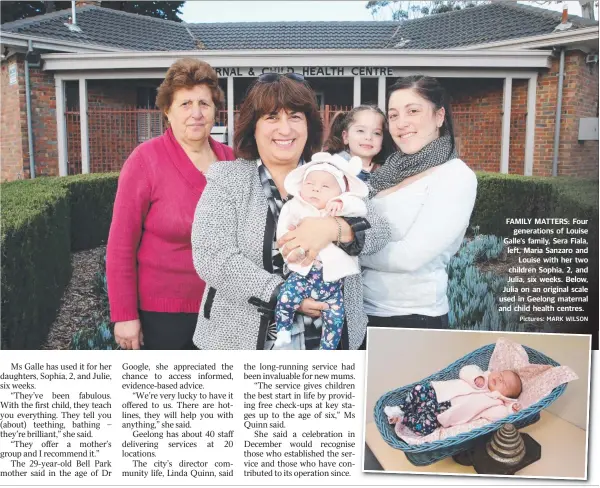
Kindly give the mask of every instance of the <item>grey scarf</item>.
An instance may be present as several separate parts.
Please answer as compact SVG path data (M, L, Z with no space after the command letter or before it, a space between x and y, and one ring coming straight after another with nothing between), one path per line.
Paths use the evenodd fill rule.
M428 169L442 164L457 157L456 149L452 146L451 137L447 134L436 139L424 147L418 152L414 154L405 154L400 151L394 153L388 157L384 165L372 175L369 181L369 197L371 198L379 192L394 186L409 177L420 173Z

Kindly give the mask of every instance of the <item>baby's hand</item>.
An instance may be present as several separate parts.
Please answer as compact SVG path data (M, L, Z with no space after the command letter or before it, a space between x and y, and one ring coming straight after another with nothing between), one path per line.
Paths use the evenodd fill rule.
M479 388L483 388L485 384L485 380L483 376L477 376L474 381L476 386Z
M341 200L331 200L333 201L329 201L326 205L326 210L329 216L336 216L341 210L343 206L343 204Z
M520 411L522 407L521 407L520 403L516 402L512 404L512 409L515 413L516 412Z

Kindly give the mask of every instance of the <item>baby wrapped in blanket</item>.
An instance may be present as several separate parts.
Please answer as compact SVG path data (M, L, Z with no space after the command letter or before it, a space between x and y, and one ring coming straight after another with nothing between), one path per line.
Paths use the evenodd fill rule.
M522 382L518 374L511 370L493 372L483 371L477 365L467 365L460 369L459 379L427 382L415 385L406 395L399 405L385 407L384 411L390 423L394 424L400 422L418 435L426 436L440 427L449 427L469 422L477 419L498 420L520 410L521 406L516 400L522 392Z

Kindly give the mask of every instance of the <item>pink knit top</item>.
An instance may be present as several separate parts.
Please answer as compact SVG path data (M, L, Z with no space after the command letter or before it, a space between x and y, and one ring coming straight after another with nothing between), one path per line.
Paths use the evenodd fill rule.
M191 246L191 229L197 203L206 185L205 175L195 167L169 128L163 135L143 143L135 149L125 163L120 174L107 247L107 278L111 320L115 322L138 319L138 310L161 312L177 312L198 313L205 285L198 276L193 266ZM210 145L219 161L234 160L232 149L209 138Z

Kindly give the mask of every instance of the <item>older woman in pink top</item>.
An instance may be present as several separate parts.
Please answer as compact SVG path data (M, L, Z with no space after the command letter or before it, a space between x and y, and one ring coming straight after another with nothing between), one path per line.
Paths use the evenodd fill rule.
M195 349L192 340L205 284L198 276L193 266L191 247L191 228L197 203L206 185L205 173L213 162L234 159L233 150L209 137L218 109L223 105L224 95L219 87L216 73L207 63L193 59L181 59L172 65L158 91L157 104L168 120L169 127L164 134L137 147L126 161L120 175L107 248L107 278L111 318L115 323L115 340L124 349Z

